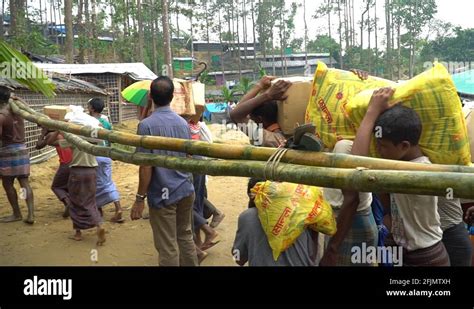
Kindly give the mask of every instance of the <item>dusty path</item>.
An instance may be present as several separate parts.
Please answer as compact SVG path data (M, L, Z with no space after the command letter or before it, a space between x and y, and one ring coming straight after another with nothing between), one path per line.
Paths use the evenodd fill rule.
M148 220L129 221L130 210L124 210L125 223L121 224L106 223L107 239L105 246L96 248L95 243L96 239L93 230L84 232L84 241L76 242L67 238L73 233L71 220L61 218L63 208L49 188L59 160L55 157L46 162L36 165L32 165L30 181L35 194L36 216L36 223L32 226L19 222L4 224L0 224L0 265L35 265L44 266L95 265L126 266L147 266L157 265L157 253L153 245L151 229ZM234 265L231 254L231 248L235 234L238 214L247 207L246 186L247 178L223 177L209 177L208 189L209 199L220 209L225 212L226 218L217 230L220 235L221 242L209 250L209 257L204 261L203 265L227 266ZM138 180L138 167L114 160L113 167L113 178L122 197L122 205L126 209L132 205L136 191ZM0 216L10 215L10 208L4 192L0 187ZM108 205L105 209L105 218L107 222L113 216L113 205ZM98 263L91 262L91 253L93 249L98 249ZM26 205L22 200L21 210L26 216Z

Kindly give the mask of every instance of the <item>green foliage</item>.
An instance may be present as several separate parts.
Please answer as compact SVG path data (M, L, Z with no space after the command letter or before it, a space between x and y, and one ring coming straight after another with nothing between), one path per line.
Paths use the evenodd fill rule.
M235 87L234 89L237 91L241 92L244 94L246 94L252 87L252 83L250 79L245 77L242 77L239 82Z
M232 102L234 97L234 90L230 90L225 86L224 85L221 89L222 97L225 102Z
M24 55L10 46L4 41L0 39L0 61L3 65L16 63L16 65L10 65L10 70L8 70L7 74L2 74L5 72L1 72L2 77L12 78L22 84L26 86L33 91L40 92L46 96L51 97L55 96L54 90L55 88L48 77L44 74L42 70L33 65L31 61Z
M333 58L338 59L339 59L339 44L332 38L331 38L327 35L318 35L315 40L310 40L307 45L308 52L319 53L330 53Z
M442 38L438 38L425 44L421 53L422 60L427 61L432 61L437 58L438 60L443 61L470 62L474 57L474 29L466 29L456 28L454 36Z
M216 84L216 80L210 76L209 77L209 72L210 71L206 70L201 74L199 81L200 79L200 82L206 85L214 85Z

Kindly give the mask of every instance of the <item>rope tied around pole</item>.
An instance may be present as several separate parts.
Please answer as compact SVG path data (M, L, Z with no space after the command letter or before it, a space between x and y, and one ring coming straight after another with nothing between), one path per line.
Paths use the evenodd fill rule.
M264 177L266 180L269 179L275 179L276 177L276 170L283 156L287 153L288 149L289 148L284 148L280 146L271 156L266 163L264 169ZM270 174L268 178L267 176L267 170L270 169Z

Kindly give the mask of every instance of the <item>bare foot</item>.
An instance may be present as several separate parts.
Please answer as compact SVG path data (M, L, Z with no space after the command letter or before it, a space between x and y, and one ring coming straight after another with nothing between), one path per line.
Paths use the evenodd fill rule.
M219 213L221 214L214 215L212 221L211 220L210 226L211 228L215 228L222 222L225 217L225 214L223 213Z
M125 221L122 217L122 211L117 211L119 212L116 212L114 216L110 219L111 222L116 223L123 223Z
M21 215L12 215L10 216L4 217L0 219L0 223L9 223L23 220Z
M97 241L96 245L98 246L102 246L105 242L106 241L105 234L106 233L104 228L98 228L97 233L98 240Z
M35 223L34 217L32 216L28 216L27 219L24 220L24 224L25 223L32 225Z
M80 231L76 231L76 233L72 236L71 236L68 238L76 241L82 241L82 235Z

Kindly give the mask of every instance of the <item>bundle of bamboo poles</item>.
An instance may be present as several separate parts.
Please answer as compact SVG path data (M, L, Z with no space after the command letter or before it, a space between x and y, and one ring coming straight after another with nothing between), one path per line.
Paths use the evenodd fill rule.
M149 149L156 149L179 152L221 159L246 160L267 161L276 152L274 148L248 146L244 145L211 144L206 142L154 136L142 136L133 134L102 129L95 129L64 122L52 120L46 116L33 110L20 100L10 100L13 111L28 120L48 128L87 137L91 137L93 133L97 133L97 137L110 142ZM474 167L468 166L426 164L388 160L367 157L319 152L312 152L292 150L288 150L282 158L280 162L309 166L340 168L364 168L378 170L396 170L419 171L446 172L474 173Z
M466 198L474 198L474 180L472 167L433 165L428 165L351 156L288 150L281 162L293 162L291 163L280 163L270 177L266 174L268 158L274 153L276 149L244 146L217 145L192 141L154 137L145 137L99 129L94 129L52 120L41 114L34 111L21 102L12 101L11 105L14 112L24 118L49 128L62 131L69 142L81 150L97 156L103 156L129 163L140 165L156 166L201 174L225 176L256 177L276 181L282 181L323 187L345 189L366 192L384 192L443 196L452 193L455 197ZM128 145L198 154L221 159L237 158L242 160L203 160L126 152L111 148L92 145L74 134L89 137L96 134L99 138ZM315 159L308 163L308 157Z

